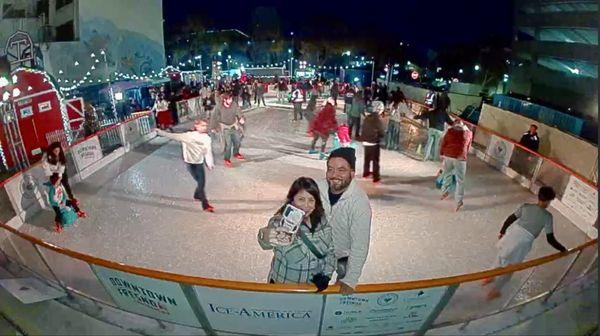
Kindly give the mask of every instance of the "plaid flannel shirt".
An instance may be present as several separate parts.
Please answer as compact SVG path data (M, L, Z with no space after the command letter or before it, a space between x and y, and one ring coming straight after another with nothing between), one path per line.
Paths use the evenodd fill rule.
M326 255L323 259L318 259L305 244L299 236L296 236L293 243L288 246L272 246L269 242L259 239L259 243L263 249L273 249L274 253L268 280L272 280L276 283L310 283L312 278L315 274L322 273L331 278L336 264L336 260L333 251L333 247L332 228L323 221L312 234L305 224L301 225L300 229L303 233L313 244L322 255ZM282 218L276 215L269 221L268 228L274 228L276 222Z

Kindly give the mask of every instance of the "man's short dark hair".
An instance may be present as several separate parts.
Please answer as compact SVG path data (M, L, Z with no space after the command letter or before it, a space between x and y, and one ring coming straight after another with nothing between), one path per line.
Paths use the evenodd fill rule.
M535 128L535 130L538 130L538 126L534 124L533 124L530 126Z
M541 201L545 202L554 200L556 196L555 192L553 188L548 186L544 186L539 189L538 196L538 200Z

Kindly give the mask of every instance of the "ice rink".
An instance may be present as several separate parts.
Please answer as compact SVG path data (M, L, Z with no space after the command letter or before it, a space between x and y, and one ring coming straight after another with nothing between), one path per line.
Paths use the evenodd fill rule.
M293 180L300 176L324 178L326 164L315 155L307 155L310 140L306 135L306 122L291 123L291 110L267 108L248 112L246 133L241 149L247 160L234 162L234 168L224 168L221 143L215 143L217 168L207 174L207 195L216 209L215 213L203 213L200 204L191 201L195 184L182 159L181 146L176 142L158 138L135 149L74 187L75 194L90 217L60 234L53 232L53 211L45 211L20 229L54 244L84 253L126 264L203 277L262 282L266 280L272 255L272 251L262 251L256 240L257 233L281 204ZM474 157L470 157L466 180L465 207L455 214L453 199L442 201L433 181L440 164L414 160L399 153L383 150L381 156L382 184L375 186L368 180L358 180L370 197L373 213L370 251L360 283L390 282L434 278L489 269L494 258L498 232L504 220L523 202L535 202L535 196L501 173ZM586 241L586 236L557 211L550 209L554 215L556 238L568 247L573 247ZM536 241L529 259L554 252L543 236ZM362 176L362 148L358 151L357 176Z

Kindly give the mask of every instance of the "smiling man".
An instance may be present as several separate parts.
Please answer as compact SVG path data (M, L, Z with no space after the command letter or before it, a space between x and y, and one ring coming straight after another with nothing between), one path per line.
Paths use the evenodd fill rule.
M354 149L350 147L342 147L333 151L328 158L327 165L326 180L318 183L321 196L327 219L333 230L334 253L337 259L337 282L341 287L341 294L352 294L358 282L369 251L371 219L372 214L368 197L364 191L359 187L354 179L356 158Z

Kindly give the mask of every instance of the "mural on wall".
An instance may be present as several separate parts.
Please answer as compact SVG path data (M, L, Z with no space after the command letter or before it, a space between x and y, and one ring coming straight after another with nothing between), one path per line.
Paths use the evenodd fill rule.
M60 76L76 80L86 79L84 80L107 80L107 71L114 79L114 73L118 72L133 75L149 74L153 71L158 72L165 65L164 48L161 44L139 33L118 28L113 22L104 18L95 18L82 22L81 29L80 42L75 42L53 45L53 53L61 55L61 57L53 57L53 72L63 71L64 75ZM99 55L101 50L105 50L105 55ZM103 62L106 56L106 63ZM90 56L94 54L95 58Z

